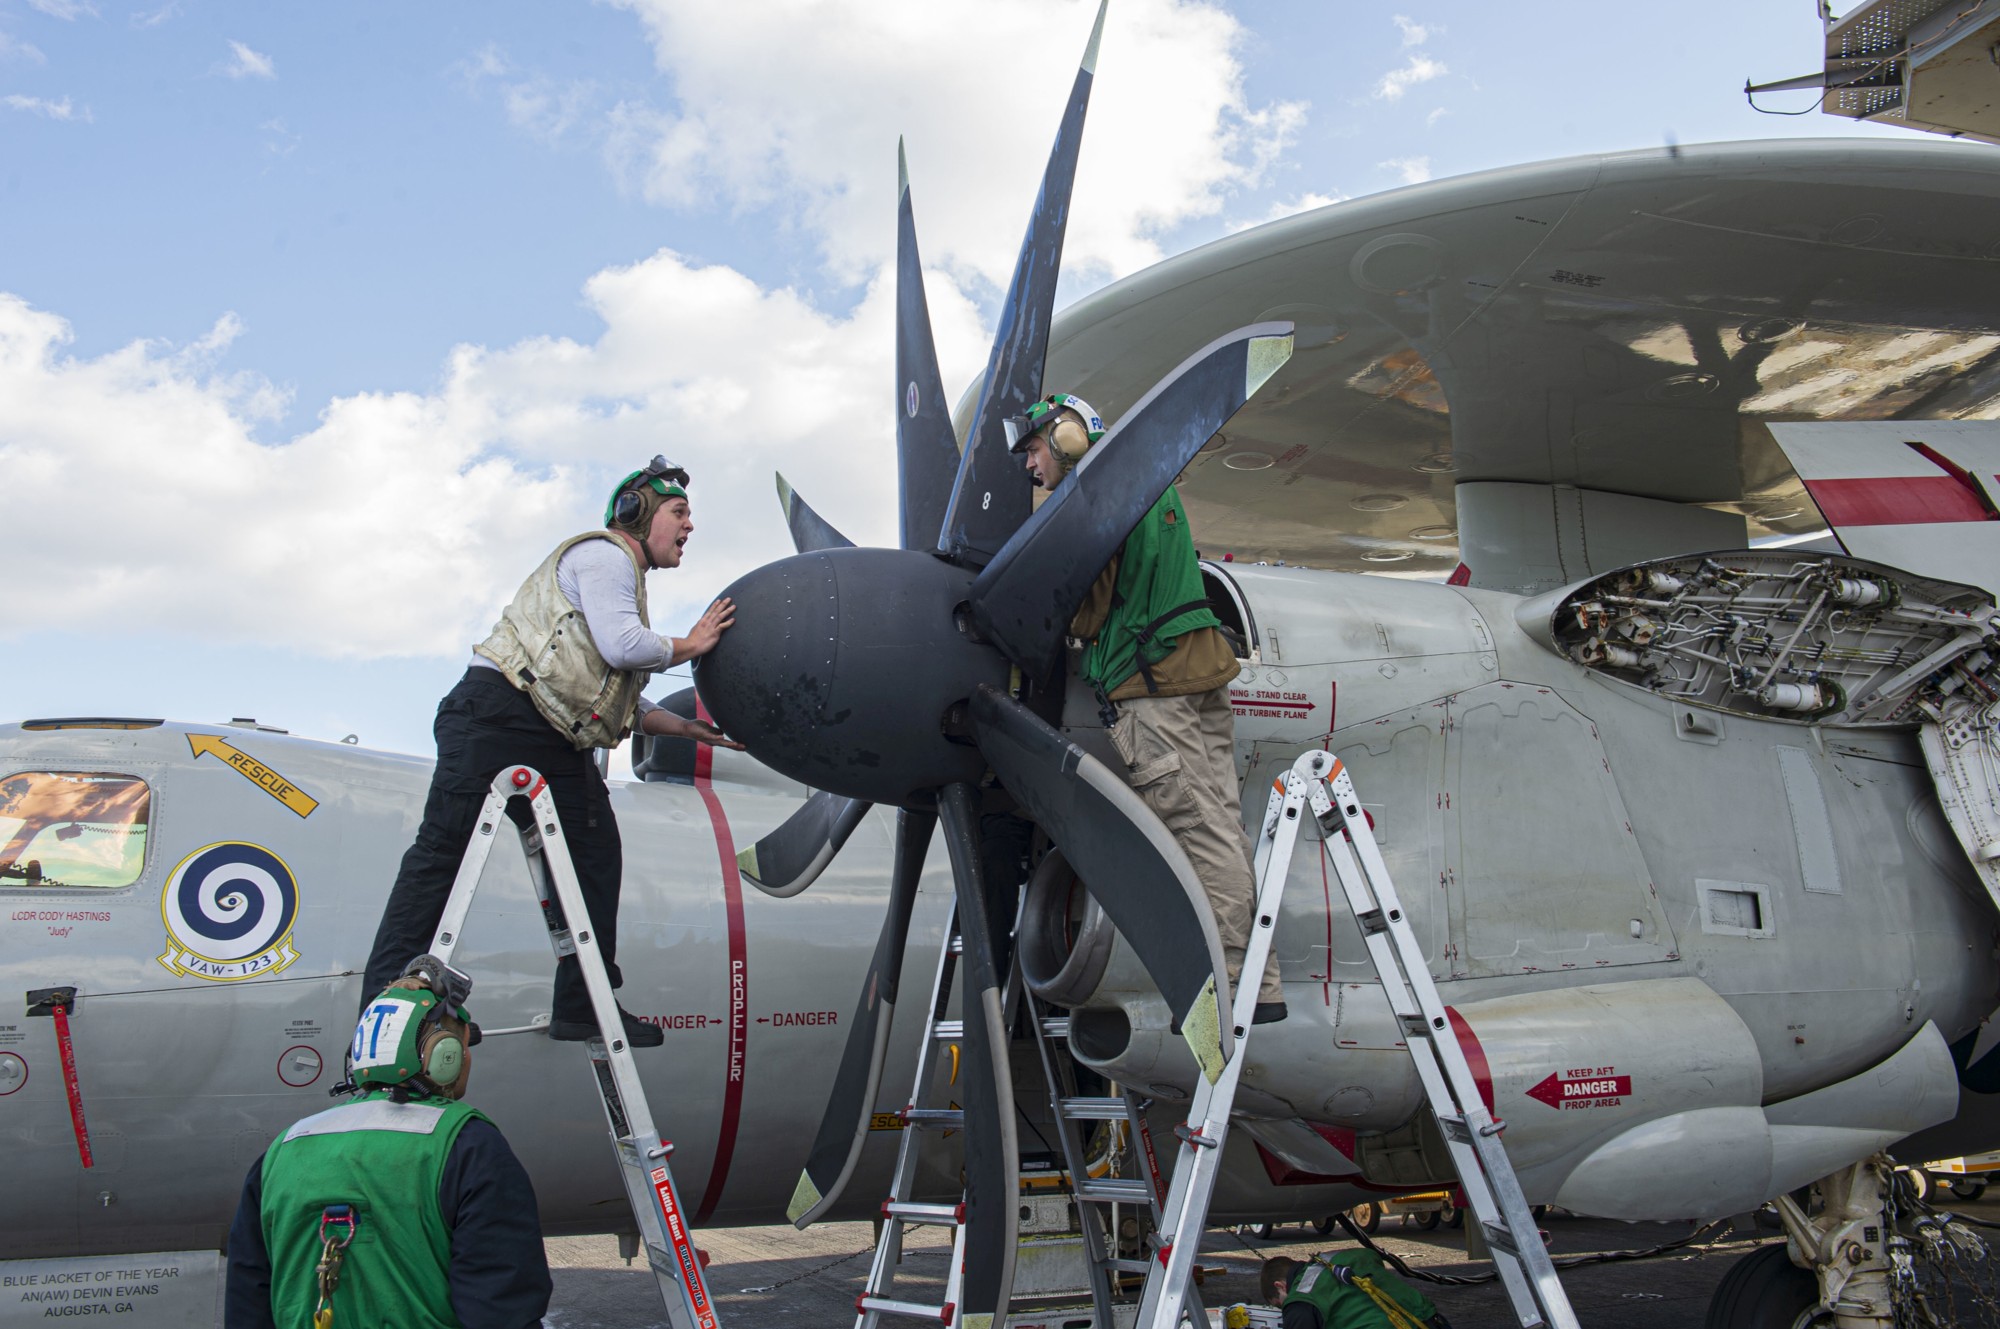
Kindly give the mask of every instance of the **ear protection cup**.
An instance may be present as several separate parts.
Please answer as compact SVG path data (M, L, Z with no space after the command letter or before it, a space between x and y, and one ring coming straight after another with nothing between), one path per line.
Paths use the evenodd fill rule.
M419 1043L419 1054L423 1076L449 1097L462 1097L468 1065L466 1032L455 1022L441 1020L424 1032Z
M1075 467L1092 443L1084 426L1066 414L1044 432L1051 450L1066 469Z
M613 500L612 515L612 524L621 527L634 527L645 510L645 499L636 487L628 487L620 491Z

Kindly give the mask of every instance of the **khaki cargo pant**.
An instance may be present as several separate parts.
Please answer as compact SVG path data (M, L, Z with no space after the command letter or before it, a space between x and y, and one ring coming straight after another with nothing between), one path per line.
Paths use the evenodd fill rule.
M1250 844L1241 824L1239 787L1233 757L1233 717L1224 686L1198 694L1127 699L1116 703L1119 717L1110 736L1127 769L1120 773L1168 828L1192 864L1208 898L1232 985L1240 973L1256 903ZM1266 960L1258 995L1259 1002L1283 1001L1274 945Z

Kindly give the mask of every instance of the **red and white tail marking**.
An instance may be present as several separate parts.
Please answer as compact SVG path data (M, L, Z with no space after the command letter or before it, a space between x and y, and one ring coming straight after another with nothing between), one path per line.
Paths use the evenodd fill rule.
M2000 589L2000 421L1869 421L1773 424L1771 430L1830 527L1850 554L1920 575Z

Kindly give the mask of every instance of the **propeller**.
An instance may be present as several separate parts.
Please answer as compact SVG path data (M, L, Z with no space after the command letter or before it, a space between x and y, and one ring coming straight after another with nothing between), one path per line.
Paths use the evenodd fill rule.
M934 817L942 820L957 892L962 982L967 1218L963 1313L1004 1314L1012 1278L1018 1162L996 939L979 864L979 790L989 774L1057 842L1158 985L1204 1075L1215 1080L1234 1043L1225 967L1204 893L1171 834L1121 779L1038 717L1058 698L1062 637L1092 580L1198 451L1291 355L1290 324L1262 324L1227 335L1197 352L1139 401L1036 512L1026 472L1008 452L1003 423L1039 397L1070 190L1104 17L1100 8L1024 238L962 458L945 409L917 252L908 174L899 151L897 414L903 549L850 548L789 489L781 490L799 553L750 572L725 591L737 604L736 624L695 667L696 686L711 716L764 763L822 792L755 849L768 881L804 886L835 849L846 801L903 808L890 907L828 1106L791 1209L801 1226L827 1209L852 1171L876 1094L908 917Z
M937 545L938 551L959 562L978 566L993 556L1031 511L1032 489L1007 446L1003 420L1021 415L1039 396L1074 175L1105 15L1105 4L1101 4L1053 146L999 320L970 433Z
M854 543L836 529L798 495L781 473L775 476L780 501L796 550L801 553L824 549L853 547Z
M873 804L817 789L785 822L737 855L740 874L774 899L795 896L812 884L845 843Z
M801 1230L811 1224L838 1198L855 1167L868 1132L886 1053L911 915L926 854L938 818L935 814L904 810L899 815L890 895L882 932L868 970L829 1101L787 1214Z

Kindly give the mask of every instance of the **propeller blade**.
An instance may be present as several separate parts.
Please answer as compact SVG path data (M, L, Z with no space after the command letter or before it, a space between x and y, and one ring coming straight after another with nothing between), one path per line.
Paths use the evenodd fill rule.
M1064 633L1094 579L1198 451L1292 355L1292 324L1264 323L1236 330L1202 348L1154 386L1084 458L1012 537L974 582L969 600L973 622L1034 680L1048 679L1060 663Z
M902 548L909 550L933 548L942 525L961 458L937 361L926 297L903 144L898 140L899 183L896 353L897 382L901 389L897 416Z
M739 874L773 898L791 898L811 885L842 847L873 804L817 790L784 823L738 854Z
M853 547L854 542L843 535L806 503L780 474L776 474L776 484L781 504L797 553L807 553L832 548Z
M1004 692L982 683L972 697L971 714L980 749L1008 791L1053 840L1138 957L1181 1022L1181 1033L1209 1081L1217 1079L1233 1041L1223 1015L1229 998L1225 964L1205 893L1192 867L1169 831L1117 775Z
M1012 1284L1017 1246L1019 1188L1017 1127L1009 1057L1009 1037L1001 1002L1001 980L980 860L978 798L971 785L951 784L939 790L939 806L957 894L957 925L964 949L959 991L964 1033L963 1071L958 1094L964 1106L965 1241L960 1323L974 1323L973 1316L988 1315L1004 1321Z
M788 1210L788 1217L803 1230L837 1200L853 1172L867 1136L886 1054L908 930L925 856L938 818L932 813L904 811L899 814L895 858L887 912L819 1129Z
M1102 3L1045 170L1043 181L1000 316L978 404L937 546L938 552L961 564L979 565L988 561L1031 512L1031 486L1022 468L1009 453L1003 420L1020 414L1041 395L1044 363L1074 175L1105 13Z

